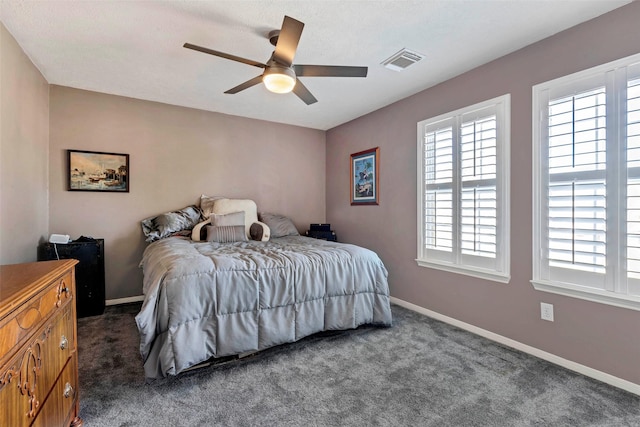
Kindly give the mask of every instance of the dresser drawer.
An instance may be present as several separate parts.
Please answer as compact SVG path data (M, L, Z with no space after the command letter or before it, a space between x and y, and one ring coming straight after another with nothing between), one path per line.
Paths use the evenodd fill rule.
M76 370L77 372L77 354L74 353L68 362L43 405L37 418L33 425L35 427L46 427L69 426L74 416L72 416L72 410L75 406L78 394L78 388Z
M0 398L3 403L7 401L9 410L0 411L0 426L16 426L29 425L40 409L42 403L51 389L70 356L75 353L74 324L71 304L66 304L48 323L44 325L0 373Z
M49 427L72 426L79 427L83 422L78 416L79 407L77 392L77 352L75 292L75 266L78 261L70 259L7 265L0 265L0 427L26 427L34 425Z
M74 327L74 322L72 319L72 307L69 303L58 316L53 318L51 327L46 327L40 336L43 338L42 357L42 364L38 378L38 398L42 401L56 380L69 358L75 350Z
M0 355L4 355L0 360L0 365L12 356L11 350L16 349L32 334L42 325L42 322L57 311L62 310L72 299L72 277L70 272L67 272L41 293L28 303L16 309L16 313L0 320Z

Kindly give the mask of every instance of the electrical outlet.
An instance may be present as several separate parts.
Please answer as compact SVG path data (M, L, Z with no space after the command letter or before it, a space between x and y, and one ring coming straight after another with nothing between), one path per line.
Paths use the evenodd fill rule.
M554 314L553 305L548 303L544 303L542 302L540 303L541 313L541 319L553 322L554 320Z

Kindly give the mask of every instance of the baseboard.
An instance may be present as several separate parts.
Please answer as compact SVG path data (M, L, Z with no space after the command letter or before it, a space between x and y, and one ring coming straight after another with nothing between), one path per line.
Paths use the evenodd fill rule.
M137 296L122 298L106 300L105 303L106 306L118 305L131 303L138 302L142 302L144 299L144 295L141 295Z
M391 302L398 305L435 319L452 325L488 339L531 355L608 384L640 396L640 385L614 376L606 373L558 356L489 331L416 305L391 296Z

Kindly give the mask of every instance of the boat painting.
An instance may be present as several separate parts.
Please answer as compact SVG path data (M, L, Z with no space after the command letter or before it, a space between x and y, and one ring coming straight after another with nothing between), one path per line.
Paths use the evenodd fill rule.
M72 150L68 150L68 191L93 191L116 192L129 192L129 154L124 154L86 151Z

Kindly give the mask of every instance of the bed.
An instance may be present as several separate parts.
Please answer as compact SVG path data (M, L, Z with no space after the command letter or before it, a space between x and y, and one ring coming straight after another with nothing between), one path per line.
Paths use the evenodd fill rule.
M178 374L207 360L259 351L274 346L292 342L322 331L351 329L366 324L390 326L392 321L386 270L378 256L372 251L355 245L324 241L296 235L289 235L264 241L248 240L221 243L214 241L197 241L187 236L167 237L153 242L145 249L141 263L144 273L143 290L145 297L141 310L136 319L141 339L140 348L146 378L157 378Z

